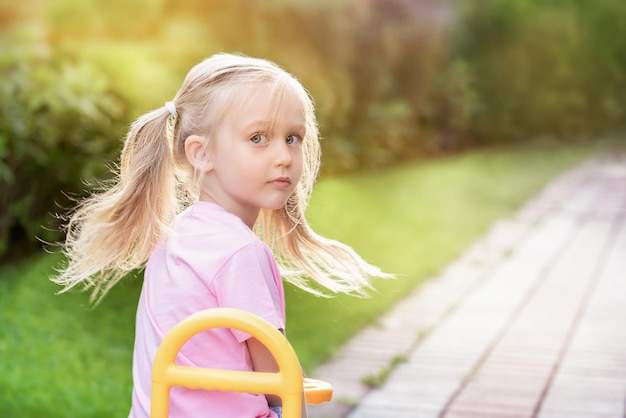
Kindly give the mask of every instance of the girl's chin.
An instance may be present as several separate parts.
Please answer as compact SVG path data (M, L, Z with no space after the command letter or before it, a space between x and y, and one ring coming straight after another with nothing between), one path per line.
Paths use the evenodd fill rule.
M275 204L271 204L265 207L265 209L274 211L282 209L286 205L287 201L286 200L283 202L276 202Z

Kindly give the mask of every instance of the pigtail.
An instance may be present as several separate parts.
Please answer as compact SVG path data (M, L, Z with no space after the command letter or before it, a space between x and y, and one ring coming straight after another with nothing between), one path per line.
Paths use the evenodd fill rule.
M185 183L177 171L174 159L174 139L177 135L176 120L172 120L167 109L161 108L140 117L132 126L127 136L121 155L119 168L114 184L107 190L93 195L80 203L67 222L64 252L67 258L67 264L52 281L63 286L64 292L80 284L93 289L91 300L98 301L127 273L143 265L157 242L180 209L181 196L186 194L180 185Z
M295 200L279 210L261 212L262 231L257 232L271 248L280 267L283 279L295 286L318 296L330 297L334 293L344 293L359 296L367 296L367 291L372 288L370 281L372 277L391 278L395 276L383 272L377 267L366 262L349 246L338 241L326 238L314 232L303 215L303 209Z

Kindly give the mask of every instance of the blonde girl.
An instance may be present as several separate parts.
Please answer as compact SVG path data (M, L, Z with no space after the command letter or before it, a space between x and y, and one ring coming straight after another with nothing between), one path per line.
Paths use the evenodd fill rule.
M282 279L316 294L339 292L362 294L370 277L386 275L364 261L348 246L322 237L311 230L304 215L320 163L320 146L313 104L303 86L291 75L269 61L236 55L216 54L192 68L172 101L140 117L131 127L123 148L117 178L110 188L83 201L68 221L65 248L68 263L53 280L67 290L80 284L92 291L92 300L98 302L128 271L145 266L144 281L138 307L133 362L133 397L130 417L149 416L152 360L163 336L180 320L199 310L221 306L237 307L257 314L284 332L285 312ZM215 330L199 334L183 347L177 361L183 365L244 370L272 371L276 366L271 356L257 340L234 330ZM171 394L170 417L264 417L280 417L280 399L247 394L225 393L174 388Z

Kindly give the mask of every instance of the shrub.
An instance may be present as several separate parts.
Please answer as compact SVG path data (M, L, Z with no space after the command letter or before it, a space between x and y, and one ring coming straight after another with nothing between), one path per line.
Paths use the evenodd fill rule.
M626 16L626 6L619 0L588 2L553 0L475 0L464 2L456 36L457 54L466 62L473 77L476 96L480 106L473 120L470 133L477 142L499 144L543 136L567 140L574 138L623 128L626 114L626 101L623 92L626 85L624 74L626 67L623 21Z
M0 58L0 188L0 259L24 254L37 247L37 238L48 242L60 239L59 222L51 213L71 206L71 197L78 197L86 192L83 182L105 177L107 162L114 158L119 147L126 107L123 100L111 92L105 79L87 64L73 64L62 58L36 52L32 49L17 48L13 50L3 48Z

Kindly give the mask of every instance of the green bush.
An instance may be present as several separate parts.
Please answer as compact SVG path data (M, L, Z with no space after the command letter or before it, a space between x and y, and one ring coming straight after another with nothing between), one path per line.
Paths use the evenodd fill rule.
M120 121L125 119L125 103L109 90L106 80L87 64L75 64L33 49L3 48L0 60L0 180L0 259L28 252L37 246L37 239L49 242L60 239L59 220L50 212L55 210L63 212L71 205L71 198L85 194L85 183L106 177L107 165L116 158L124 126Z
M463 3L461 18L456 29L457 54L466 62L473 76L475 90L480 107L473 117L470 135L483 143L505 143L543 136L569 140L573 138L623 128L626 121L626 79L624 75L626 68L626 33L623 23L626 18L626 3L620 0L589 2L558 0L475 0Z
M461 2L417 2L413 0L327 1L272 0L258 3L245 0L181 0L176 2L140 0L138 4L122 6L122 2L83 2L81 8L68 8L69 0L51 0L46 18L52 46L96 64L111 76L116 89L128 96L136 114L167 101L188 69L201 59L217 51L236 51L272 59L294 73L315 97L323 140L324 175L392 165L410 159L455 152L478 145L523 142L540 136L565 140L622 129L626 121L626 77L626 24L626 3L622 0L583 1L577 0L469 0ZM137 8L145 8L145 13L136 15Z

